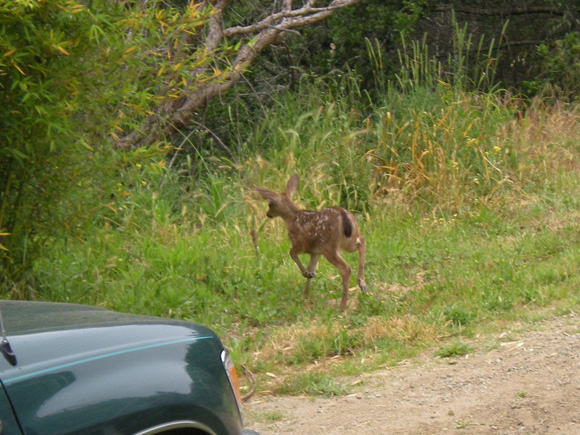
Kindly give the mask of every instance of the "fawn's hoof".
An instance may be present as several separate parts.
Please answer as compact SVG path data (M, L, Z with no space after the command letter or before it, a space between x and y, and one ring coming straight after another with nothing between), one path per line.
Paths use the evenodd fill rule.
M363 293L368 293L368 288L366 284L362 280L358 282L360 288Z
M310 279L315 277L315 273L307 271L303 273L303 276L306 278Z

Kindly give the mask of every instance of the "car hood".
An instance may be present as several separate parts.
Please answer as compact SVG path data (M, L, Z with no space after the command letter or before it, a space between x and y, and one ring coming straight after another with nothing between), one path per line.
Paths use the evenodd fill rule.
M0 301L0 307L7 338L16 357L16 365L12 366L6 358L0 357L0 379L6 384L70 366L122 354L157 348L162 352L164 347L177 344L208 340L212 341L218 339L212 331L200 325L172 320L118 313L98 308L81 305L16 301Z
M168 422L192 421L200 427L214 428L216 434L239 433L242 425L240 413L221 358L224 347L218 337L208 328L187 322L117 313L97 308L77 305L30 302L0 301L7 338L16 358L16 365L11 364L8 358L0 356L0 382L24 433L94 434L121 433L138 433ZM0 420L4 418L0 406Z

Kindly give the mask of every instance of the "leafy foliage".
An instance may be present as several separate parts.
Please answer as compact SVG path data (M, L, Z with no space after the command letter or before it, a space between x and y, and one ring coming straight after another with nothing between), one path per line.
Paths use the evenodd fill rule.
M53 237L73 233L70 222L86 215L86 210L103 207L97 202L108 195L114 195L110 186L115 184L118 166L100 162L110 161L114 154L109 139L115 140L124 129L133 128L159 104L176 99L180 89L191 89L206 81L219 81L219 57L234 50L227 46L212 53L216 68L211 74L196 73L196 69L208 63L210 58L201 45L192 51L182 50L197 37L196 30L206 22L210 10L193 3L177 8L134 4L129 7L117 2L93 1L90 8L72 0L5 2L0 6L1 27L0 32L0 88L1 92L0 123L4 139L0 148L0 245L2 249L0 264L3 279L18 279L27 270L41 248ZM99 191L95 197L92 187Z
M34 1L3 2L0 8L2 23L0 30L0 49L3 55L0 59L0 88L2 92L2 103L0 107L0 120L6 145L0 149L3 162L9 162L4 169L8 169L13 162L21 166L35 160L35 153L40 155L65 147L61 142L70 139L68 119L75 110L75 98L78 94L78 70L71 68L71 60L87 49L89 37L86 27L88 15L83 5L66 0Z
M17 274L35 258L45 236L52 231L49 215L59 213L58 206L62 192L72 183L63 167L72 164L63 155L79 145L88 146L86 141L74 135L72 126L79 104L79 94L83 91L81 70L76 63L81 55L92 45L89 30L90 17L85 7L77 2L67 0L3 2L0 6L0 114L0 128L3 138L0 150L0 230L4 235L1 240L0 267L2 279L8 277L10 268ZM43 236L37 231L43 226Z
M553 43L545 42L539 45L537 50L543 62L542 67L542 76L534 81L529 81L525 83L526 87L530 90L535 92L542 91L548 96L571 99L576 99L579 91L580 75L580 64L578 60L580 57L580 32L571 32L562 39L551 42Z

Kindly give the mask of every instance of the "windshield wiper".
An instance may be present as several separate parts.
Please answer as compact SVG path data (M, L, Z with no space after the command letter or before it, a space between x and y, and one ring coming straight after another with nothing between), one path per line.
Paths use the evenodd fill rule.
M1 309L0 310L0 324L2 339L0 343L0 350L5 359L13 366L16 366L17 362L15 354L12 349L8 340L7 339L4 326Z

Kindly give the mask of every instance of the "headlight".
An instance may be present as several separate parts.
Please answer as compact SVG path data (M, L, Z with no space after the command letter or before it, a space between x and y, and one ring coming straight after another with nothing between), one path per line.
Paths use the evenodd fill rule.
M228 351L224 349L221 354L221 359L228 377L231 386L236 398L238 406L241 410L241 396L239 387L239 383L237 375L233 361Z

